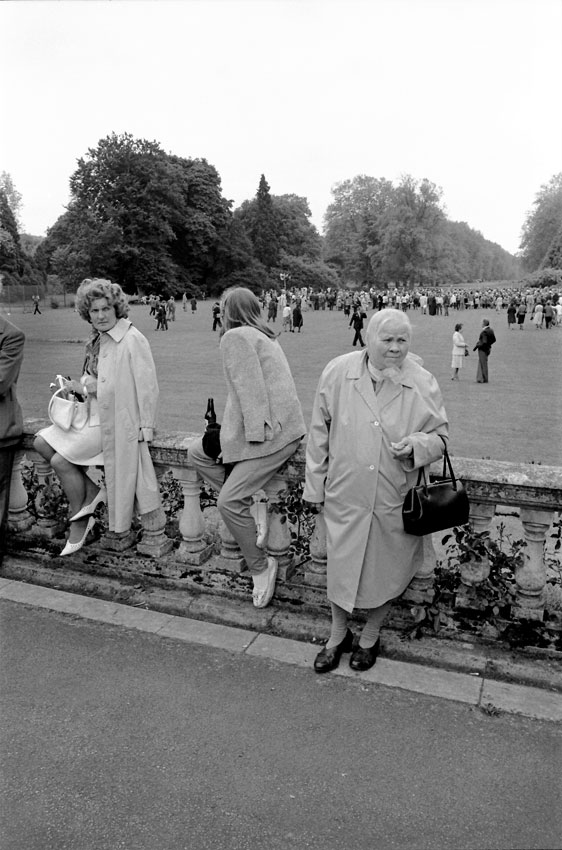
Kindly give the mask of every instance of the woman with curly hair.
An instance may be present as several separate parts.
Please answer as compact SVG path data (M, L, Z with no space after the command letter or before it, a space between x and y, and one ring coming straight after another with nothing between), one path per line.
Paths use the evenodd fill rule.
M80 316L92 325L92 334L86 346L83 373L79 381L64 380L65 389L86 399L88 404L88 420L83 428L64 430L55 424L37 433L34 445L36 451L49 462L58 476L69 503L70 515L70 536L60 555L68 555L81 549L95 522L93 515L98 504L107 502L109 529L117 533L127 532L130 528L135 502L139 514L151 512L160 506L159 489L148 446L153 437L159 394L155 367L148 340L129 322L127 298L120 286L104 279L85 279L77 290L76 309ZM88 474L88 467L104 466L105 487L98 487Z

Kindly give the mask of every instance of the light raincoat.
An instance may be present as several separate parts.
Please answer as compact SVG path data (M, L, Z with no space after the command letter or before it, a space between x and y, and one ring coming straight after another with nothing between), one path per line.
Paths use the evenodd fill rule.
M108 495L109 529L118 532L127 532L131 525L135 501L140 515L157 509L160 505L159 487L149 451L148 441L153 440L159 393L155 366L148 341L126 318L118 319L114 327L101 335L98 365L97 396L101 430L105 477Z
M323 502L327 533L327 569L328 599L349 612L356 608L374 608L401 595L423 562L423 539L404 533L401 513L404 498L409 488L416 484L419 467L426 466L443 455L443 443L439 435L448 436L448 425L440 390L434 377L409 355L404 362L397 383L384 379L377 396L367 367L367 351L342 355L330 362L321 376L315 399L307 447L306 477L303 498L311 502ZM411 437L414 445L414 457L400 462L391 456L389 443Z

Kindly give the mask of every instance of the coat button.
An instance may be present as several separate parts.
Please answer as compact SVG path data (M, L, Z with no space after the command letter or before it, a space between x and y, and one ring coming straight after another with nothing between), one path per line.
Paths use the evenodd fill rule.
M370 465L369 468L370 470L374 470L375 469L374 465Z
M374 423L372 423L376 426L380 425L379 424L379 422L378 421L374 421Z

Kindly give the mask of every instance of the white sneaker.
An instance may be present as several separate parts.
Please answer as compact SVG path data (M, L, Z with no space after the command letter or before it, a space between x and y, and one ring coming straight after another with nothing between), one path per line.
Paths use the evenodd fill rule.
M253 582L254 586L253 593L253 603L256 608L265 608L270 602L274 593L278 567L278 563L276 559L272 557L268 557L268 565L266 570L253 576Z

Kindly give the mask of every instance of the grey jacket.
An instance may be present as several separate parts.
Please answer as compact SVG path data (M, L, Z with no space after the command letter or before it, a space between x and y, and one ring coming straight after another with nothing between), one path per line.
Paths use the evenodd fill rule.
M22 412L16 396L16 384L23 359L25 337L23 332L0 315L0 448L17 443L23 431L23 425Z
M279 342L271 339L255 328L246 326L226 331L221 340L220 347L228 393L222 422L221 437L223 461L227 463L270 455L305 435L306 429L300 404L288 362Z

